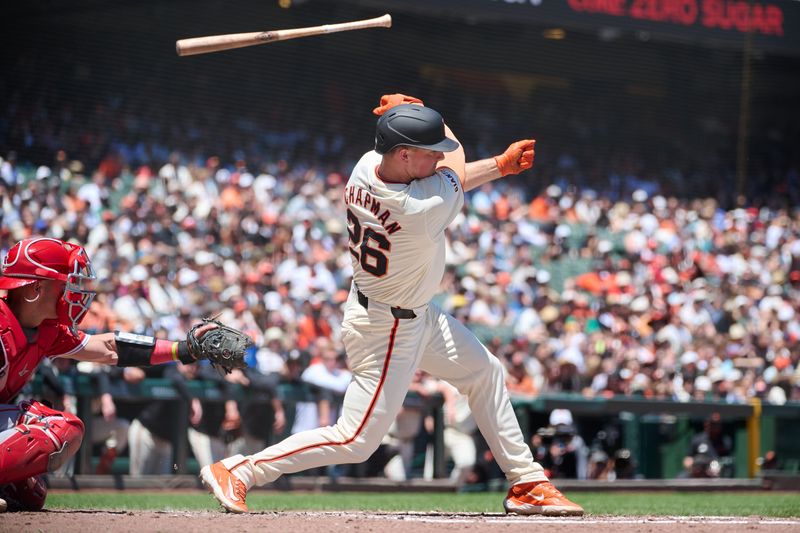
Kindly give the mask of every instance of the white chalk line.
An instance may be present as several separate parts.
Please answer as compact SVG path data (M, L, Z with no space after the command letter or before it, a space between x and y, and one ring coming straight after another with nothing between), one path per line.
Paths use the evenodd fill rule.
M529 523L534 524L585 524L589 525L608 524L694 524L699 525L706 524L723 525L746 524L771 525L800 525L800 519L780 519L714 516L706 517L687 516L667 517L650 517L644 518L611 516L598 518L523 516L511 516L500 514L495 515L487 514L476 514L471 516L462 514L449 514L434 515L426 513L399 513L387 514L351 513L336 512L331 514L355 518L366 519L422 522L429 523L458 523L471 524L476 523L504 525L509 524Z

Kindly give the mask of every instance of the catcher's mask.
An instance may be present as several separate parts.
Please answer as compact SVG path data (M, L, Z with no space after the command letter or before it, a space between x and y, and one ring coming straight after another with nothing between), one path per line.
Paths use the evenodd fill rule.
M77 328L88 310L96 294L92 287L96 277L86 252L82 246L52 238L31 238L22 240L13 246L3 260L0 278L0 289L10 290L25 286L38 280L53 280L65 282L64 291L57 303L57 314L59 322L69 327L73 333L77 333Z
M434 151L449 152L456 150L459 146L458 142L446 136L443 118L438 112L430 108L412 104L401 104L392 108L381 116L377 121L375 143L375 151L384 155L396 146L411 146Z

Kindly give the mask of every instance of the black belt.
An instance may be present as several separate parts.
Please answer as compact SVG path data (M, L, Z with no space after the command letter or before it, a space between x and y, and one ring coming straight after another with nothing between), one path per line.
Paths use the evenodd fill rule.
M398 308L400 307L391 307L391 313L395 318L400 319L412 319L417 317L413 310ZM360 305L361 305L367 310L369 301L368 297L364 295L361 291L357 289L357 297Z

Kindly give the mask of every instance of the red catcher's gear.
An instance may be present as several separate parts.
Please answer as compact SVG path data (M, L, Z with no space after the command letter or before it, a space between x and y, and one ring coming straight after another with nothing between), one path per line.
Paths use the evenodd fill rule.
M13 246L3 261L0 279L0 289L10 290L21 287L39 280L55 280L65 282L64 294L57 304L58 319L75 333L78 325L86 314L95 295L92 285L96 278L87 254L82 246L52 238L32 238L22 240Z
M47 494L47 487L42 476L34 476L23 480L0 487L0 497L7 502L8 510L13 511L40 511L44 506Z
M28 340L16 318L11 312L4 300L0 298L0 404L9 404L32 376L34 371L44 357L68 356L82 349L89 338L81 331L74 335L67 326L59 323L55 320L45 320L36 328L35 337Z
M0 433L0 484L12 483L45 473L55 471L77 452L84 434L84 424L74 415L54 410L36 401L19 403L21 413L16 426Z

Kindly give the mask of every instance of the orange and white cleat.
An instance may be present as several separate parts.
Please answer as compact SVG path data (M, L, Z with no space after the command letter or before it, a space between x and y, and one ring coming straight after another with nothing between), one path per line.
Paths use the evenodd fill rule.
M218 462L211 465L206 466L201 469L200 476L203 483L225 509L230 512L237 513L247 513L246 497L247 489L244 483L240 480L221 463L223 462Z
M585 513L582 507L569 500L549 481L518 484L511 487L504 502L505 513L513 513L523 515L531 515L535 514L547 516L581 516Z

